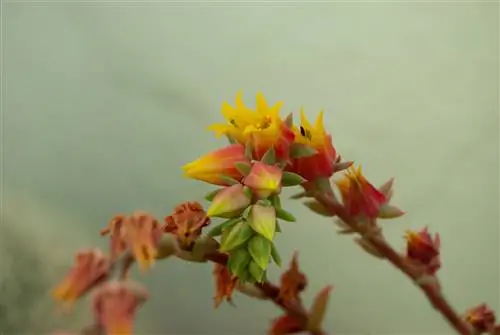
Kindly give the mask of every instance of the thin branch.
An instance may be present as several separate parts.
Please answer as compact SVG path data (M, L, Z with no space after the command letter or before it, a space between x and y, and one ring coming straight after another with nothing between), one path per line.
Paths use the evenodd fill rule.
M367 225L359 225L354 219L349 216L344 207L337 202L334 198L326 194L316 194L315 197L331 214L338 217L354 231L365 237L376 250L380 254L403 273L414 281L418 283L420 274L406 262L404 257L390 246L381 234L370 234L370 227ZM431 283L419 283L418 285L424 293L434 308L442 314L442 315L457 332L463 335L471 335L472 331L460 316L453 308L442 294L438 286Z

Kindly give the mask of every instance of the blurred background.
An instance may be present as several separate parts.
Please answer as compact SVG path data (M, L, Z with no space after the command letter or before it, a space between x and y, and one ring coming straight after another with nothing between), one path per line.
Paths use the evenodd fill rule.
M204 128L221 119L220 106L223 101L233 102L237 90L242 90L248 104L254 106L255 94L261 90L271 103L284 100L283 115L303 106L311 119L324 107L326 127L333 133L334 144L343 157L361 163L368 178L378 185L395 176L396 203L409 213L402 218L384 223L386 235L396 248L402 249L404 230L428 226L442 235L443 266L440 276L447 296L459 311L484 301L500 312L499 199L498 159L499 25L498 2L416 2L238 1L90 2L2 1L3 51L2 150L2 207L0 233L0 334L44 334L56 328L77 330L91 321L84 301L71 316L61 317L47 294L71 263L74 252L83 247L107 245L98 232L114 214L143 209L162 219L178 202L201 199L210 186L181 178L180 166L223 144ZM334 334L445 334L453 332L414 286L387 263L376 260L359 249L349 237L338 236L330 220L313 215L298 202L286 204L300 220L285 226L277 241L285 262L299 249L301 265L309 277L306 305L323 285L335 284L325 328ZM216 310L212 308L213 286L211 267L167 259L145 277L136 273L134 277L147 285L154 296L139 313L136 334L265 334L271 319L280 313L275 306L239 295L235 296L236 309L225 305ZM273 267L270 277L277 281L280 271Z

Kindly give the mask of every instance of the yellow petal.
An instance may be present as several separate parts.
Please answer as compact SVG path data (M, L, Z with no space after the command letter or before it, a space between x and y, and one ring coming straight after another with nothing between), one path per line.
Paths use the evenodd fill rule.
M256 102L256 110L257 114L262 115L267 115L267 113L268 107L267 102L264 96L261 92L259 92L257 93Z
M317 117L315 124L315 131L319 133L321 133L321 135L324 135L325 131L323 121L324 112L325 111L321 110Z
M301 126L306 130L311 131L313 128L309 121L307 119L305 114L304 109L305 108L301 107L300 116L301 122Z

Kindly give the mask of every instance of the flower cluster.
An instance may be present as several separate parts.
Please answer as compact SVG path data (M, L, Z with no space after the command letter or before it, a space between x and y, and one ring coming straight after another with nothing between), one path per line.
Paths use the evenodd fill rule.
M269 104L261 93L257 94L255 108L245 105L239 92L233 105L223 102L222 111L225 121L208 127L217 136L226 136L228 144L183 166L184 176L218 186L204 198L210 203L206 210L198 202L186 202L179 205L161 223L148 213L138 211L129 216L117 214L100 234L109 237L109 250L107 254L97 249L84 250L77 254L74 265L62 282L53 291L53 297L67 306L93 290L94 328L110 334L131 334L133 318L139 306L149 298L145 289L127 279L130 267L136 262L144 274L158 261L173 256L192 262L214 262L213 275L215 283L214 306L219 306L224 300L233 305L233 292L237 291L254 298L270 300L283 310L284 314L273 321L270 331L271 335L298 333L325 334L322 326L332 286L327 286L319 292L309 310L304 307L300 295L307 287L308 279L299 267L297 254L292 258L288 270L282 274L279 285L273 285L268 279L268 268L272 262L281 267L281 257L278 250L277 237L283 231L280 223L297 221L292 213L282 207L282 188L299 186L303 189L293 199L304 199L304 204L315 213L333 218L340 227L339 234L356 234L355 241L365 252L378 258L385 259L418 284L435 309L439 311L456 331L463 335L483 334L500 335L500 326L495 324L495 315L489 307L483 304L468 310L464 316L458 315L445 299L436 273L441 269L439 234L432 236L426 227L419 231L409 230L405 236L405 250L400 253L390 246L384 237L378 219L394 219L406 213L393 204L393 178L376 188L367 178L359 166L350 161L343 161L333 144L331 134L325 130L322 110L313 124L308 121L302 108L299 124L295 126L292 113L283 118L279 113L284 103ZM121 277L117 280L111 280L112 272L121 263ZM211 228L207 233L203 232L210 224Z

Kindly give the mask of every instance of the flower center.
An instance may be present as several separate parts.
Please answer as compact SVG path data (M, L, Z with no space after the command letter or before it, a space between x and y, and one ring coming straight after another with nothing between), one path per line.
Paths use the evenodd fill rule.
M272 121L270 116L264 116L255 126L255 128L260 130L267 129L270 125Z

